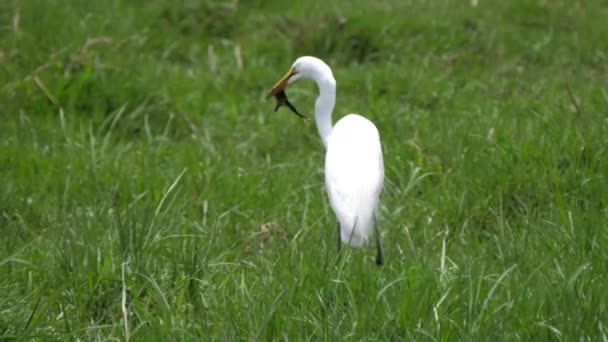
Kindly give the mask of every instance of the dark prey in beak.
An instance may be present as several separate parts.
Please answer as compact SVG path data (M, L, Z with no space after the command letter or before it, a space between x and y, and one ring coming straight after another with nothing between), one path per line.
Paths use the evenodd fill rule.
M286 106L297 115L302 118L305 119L306 117L298 112L298 111L288 99L285 90L280 90L282 91L277 92L274 96L276 100L275 112L282 106Z

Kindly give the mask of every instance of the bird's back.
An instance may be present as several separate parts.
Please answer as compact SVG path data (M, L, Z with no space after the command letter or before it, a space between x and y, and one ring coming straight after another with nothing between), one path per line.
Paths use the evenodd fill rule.
M366 242L372 229L373 216L378 206L379 198L383 183L384 171L381 147L378 131L373 123L361 116L354 114L350 114L338 121L332 131L328 141L325 165L325 171L326 187L331 205L338 218L341 228L341 240L353 246L359 246Z

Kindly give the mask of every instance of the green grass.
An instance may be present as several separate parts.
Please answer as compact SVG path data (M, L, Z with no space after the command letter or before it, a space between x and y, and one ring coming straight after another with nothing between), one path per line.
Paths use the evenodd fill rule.
M606 340L608 336L608 123L608 6L602 1L480 1L477 7L466 1L347 1L321 2L251 1L230 2L90 1L51 2L32 0L0 3L0 340L337 340ZM335 119L353 111L365 115L377 124L384 145L386 176L380 218L386 265L376 268L373 248L347 249L337 261L334 218L323 190L323 149L314 127L283 110L276 113L263 95L301 54L320 56L333 66L339 89ZM290 87L291 102L311 116L316 88L311 83Z

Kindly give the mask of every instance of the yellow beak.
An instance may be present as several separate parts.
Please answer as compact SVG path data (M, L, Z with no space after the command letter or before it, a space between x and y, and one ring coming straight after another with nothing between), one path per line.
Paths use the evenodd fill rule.
M265 98L269 98L284 90L288 84L288 82L291 76L293 76L296 72L294 68L292 67L272 88L268 93Z

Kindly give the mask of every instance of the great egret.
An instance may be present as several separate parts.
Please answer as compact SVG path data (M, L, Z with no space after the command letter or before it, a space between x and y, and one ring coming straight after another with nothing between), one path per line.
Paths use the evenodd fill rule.
M377 211L384 178L384 170L382 153L378 130L372 122L358 114L349 114L332 126L332 117L336 96L336 82L330 67L319 58L308 56L304 56L297 59L284 77L280 79L268 93L267 97L277 97L277 107L284 104L295 110L287 99L284 89L290 84L302 79L315 80L320 93L315 102L315 117L316 125L326 150L325 165L325 184L331 206L338 219L338 251L340 251L341 241L353 247L359 247L366 243L373 228L376 244L376 264L383 265L383 255L377 221Z

